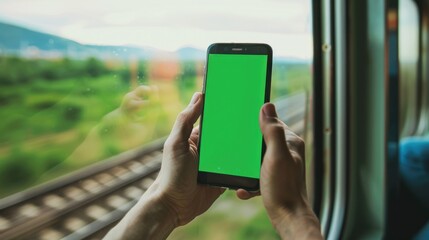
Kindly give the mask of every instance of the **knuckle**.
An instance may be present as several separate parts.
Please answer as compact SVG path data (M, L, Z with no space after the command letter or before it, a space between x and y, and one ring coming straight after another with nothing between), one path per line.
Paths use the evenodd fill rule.
M164 141L163 149L167 150L171 149L172 144L173 146L171 135L166 139L165 143Z
M178 114L178 115L176 120L180 123L182 123L186 122L186 121L188 117L187 111L185 110L181 112Z
M303 156L301 154L294 151L291 151L291 154L292 158L296 160L298 164L299 163L302 163L303 161Z
M126 95L125 93L124 100L129 100L133 98L134 93L132 92L128 92Z
M141 85L143 86L140 86L133 91L137 94L138 93L143 96L147 95L149 93L150 89L148 86L147 86Z
M178 142L188 140L190 133L191 135L192 127L192 123L190 123L189 118L190 118L188 112L185 110L178 114L177 118L172 131L166 142L170 147L170 148L175 146Z
M135 90L135 91L138 90L148 90L149 88L150 87L143 85L138 86Z
M303 139L301 137L297 136L296 135L294 142L295 140L295 145L296 143L297 147L301 148L305 148L305 143Z
M164 144L164 152L167 152L172 153L176 152L181 149L183 149L183 142L179 139L175 137L169 137Z
M298 154L303 155L305 152L305 143L303 139L300 137L295 135L293 136L287 136L287 141L290 149L295 151Z
M275 122L275 123L270 124L267 130L272 134L285 134L285 128L284 124L283 124L279 122Z

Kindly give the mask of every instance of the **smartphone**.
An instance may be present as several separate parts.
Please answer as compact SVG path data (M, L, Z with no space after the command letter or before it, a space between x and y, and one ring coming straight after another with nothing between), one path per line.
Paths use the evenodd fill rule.
M272 48L267 44L233 43L217 43L209 46L207 53L206 69L203 87L203 108L200 123L198 183L206 184L234 189L242 188L251 191L257 191L259 187L260 170L265 149L265 145L259 125L259 113L262 105L270 100L270 93L272 62Z

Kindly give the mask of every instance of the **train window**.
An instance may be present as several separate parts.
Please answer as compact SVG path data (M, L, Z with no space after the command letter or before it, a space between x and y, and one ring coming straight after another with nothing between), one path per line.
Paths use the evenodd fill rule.
M12 210L0 211L0 232L15 224L15 215L18 223L42 213L43 209L59 210L64 203L83 200L81 211L89 211L89 217L56 223L62 230L50 229L36 233L57 238L65 237L63 230L68 229L89 224L88 219L114 215L108 210L131 205L152 181L158 168L163 140L168 134L177 115L185 106L194 92L201 90L206 47L215 42L262 42L270 44L275 49L272 79L272 100L277 105L280 116L292 129L306 139L307 150L311 150L311 123L309 113L311 94L312 49L311 2L291 0L247 1L195 1L191 0L175 1L69 1L44 0L36 3L30 0L9 0L0 2L0 131L0 196L3 210L19 202L23 206L16 215ZM226 192L209 211L191 224L174 232L172 239L277 238L262 207L261 199L257 198L245 202L237 200L232 192ZM105 197L108 186L118 186L119 195L107 197L105 206L92 205L85 197L103 193ZM307 151L307 166L311 164L311 151ZM119 188L121 181L129 180L129 185ZM136 180L136 173L145 175L144 179ZM18 238L18 233L12 231L11 236Z
M421 15L421 38L420 36L421 42L421 77L422 83L421 81L422 108L421 106L422 112L418 129L418 135L429 135L429 97L428 99L429 91L429 87L428 83L429 75L428 68L429 58L427 48L428 50L429 38L429 16L428 12L429 6L429 1L421 1L420 7Z
M419 194L429 185L423 183L428 176L425 166L428 162L428 152L429 140L427 134L427 83L428 79L426 75L427 69L427 36L427 1L399 0L399 59L400 75L399 90L400 98L399 121L400 137L398 166L399 170L399 187L398 205L409 206L403 209L399 208L396 212L398 219L413 219L410 222L403 224L398 220L392 229L396 226L401 226L399 230L394 229L391 235L403 239L423 239L428 238L428 221L429 217L427 205L428 199L426 195Z
M420 89L418 72L419 56L419 14L416 2L409 0L399 0L399 20L398 28L399 44L400 90L400 126L400 133L402 137L413 135L417 129L418 125L420 106Z

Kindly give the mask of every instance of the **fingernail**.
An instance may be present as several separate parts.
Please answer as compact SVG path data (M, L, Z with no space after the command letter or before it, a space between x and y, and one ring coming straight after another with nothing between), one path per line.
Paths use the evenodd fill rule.
M266 117L277 117L277 113L276 112L275 107L272 103L268 103L263 106L263 112Z
M200 96L200 93L194 93L194 94L191 100L190 104L195 104L198 100Z

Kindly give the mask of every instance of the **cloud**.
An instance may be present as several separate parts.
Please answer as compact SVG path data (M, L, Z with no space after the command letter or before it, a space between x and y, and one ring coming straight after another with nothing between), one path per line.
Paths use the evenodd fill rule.
M215 1L205 0L145 0L123 0L119 1L107 0L73 0L1 0L0 5L0 15L4 19L24 25L38 30L42 30L85 43L108 45L148 45L154 47L174 50L183 46L195 46L205 48L209 43L221 41L271 42L283 50L282 55L289 54L311 56L311 34L309 28L310 1L290 0L279 1L275 0L258 1L254 0L219 0Z

